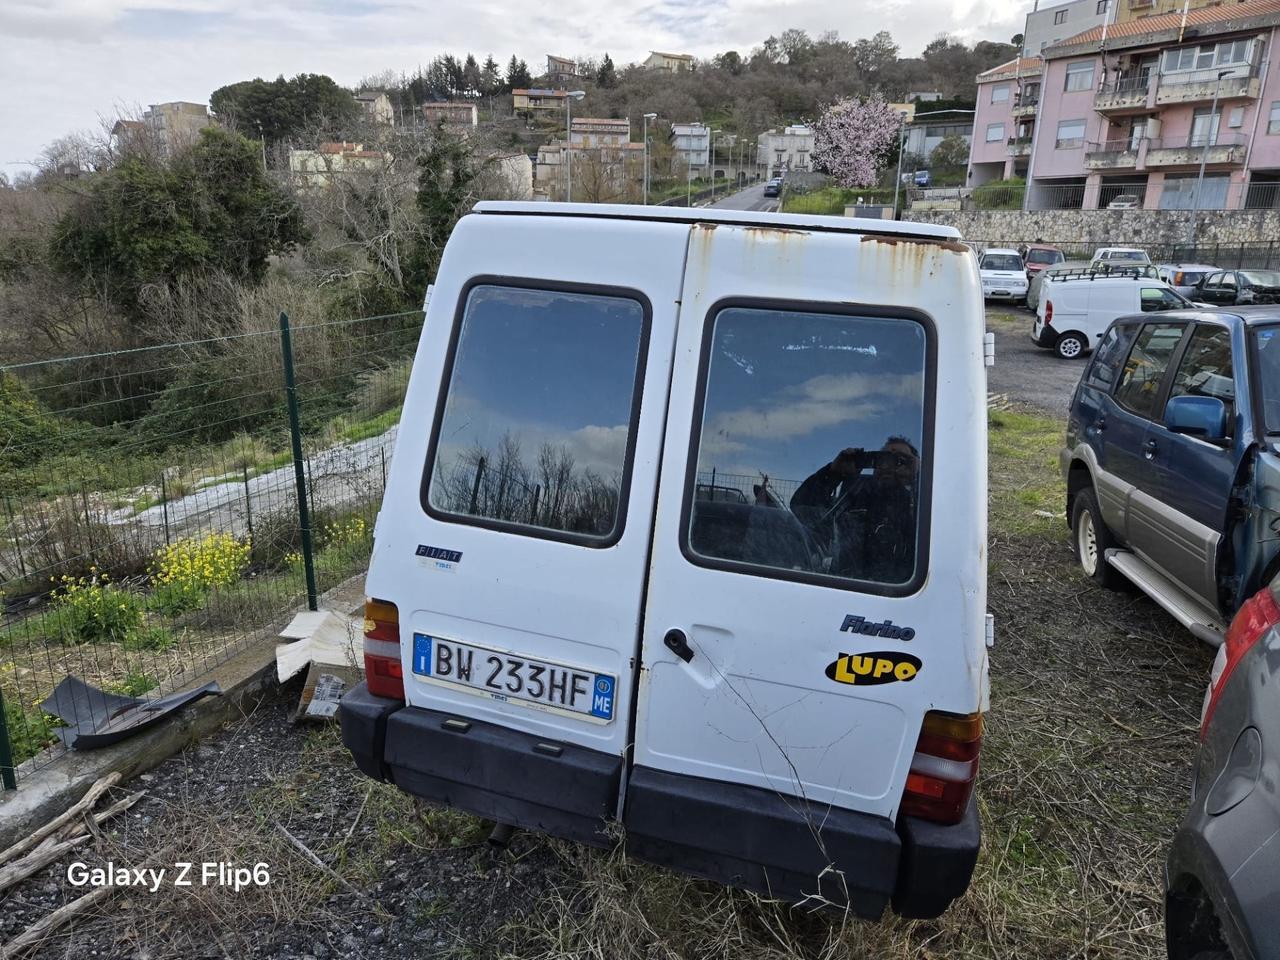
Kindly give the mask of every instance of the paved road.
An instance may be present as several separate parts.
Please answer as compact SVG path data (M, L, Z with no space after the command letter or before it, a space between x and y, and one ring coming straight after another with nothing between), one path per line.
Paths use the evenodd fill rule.
M764 184L761 182L713 203L710 207L721 209L769 212L777 212L779 205L779 198L767 198L763 196Z
M988 370L988 387L991 394L1002 395L1065 418L1070 401L1087 359L1065 360L1059 358L1051 351L1035 346L1029 337L1034 317L1026 308L1003 305L987 305L987 329L995 333L995 365Z

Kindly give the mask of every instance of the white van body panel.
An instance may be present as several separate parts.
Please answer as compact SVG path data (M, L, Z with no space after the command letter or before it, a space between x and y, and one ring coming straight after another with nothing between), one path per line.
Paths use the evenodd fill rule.
M1056 278L1051 274L1045 277L1032 336L1038 338L1044 325L1048 302L1053 304L1052 328L1059 334L1078 332L1087 339L1086 349L1092 350L1113 321L1120 317L1142 312L1142 289L1173 289L1166 283L1152 278L1124 276L1111 277L1103 276Z
M964 714L980 710L985 672L986 446L982 292L973 256L962 245L721 225L694 225L686 270L645 616L635 750L636 766L741 783L888 817L896 814L924 711L938 709ZM705 327L713 306L729 297L841 306L855 314L860 303L873 310L914 310L932 319L938 368L932 455L921 451L933 467L927 575L920 589L906 596L884 596L694 565L681 551L681 495L686 488ZM923 667L911 681L856 688L828 681L823 671L839 655L898 649L920 658ZM840 631L847 615L915 628L910 643ZM672 628L685 632L695 656L687 664L665 647L662 638Z
M677 224L597 221L585 232L572 218L465 217L453 232L433 290L410 380L367 583L367 593L399 604L406 700L410 705L460 713L522 731L619 755L627 743L632 686L627 680L634 658L665 409L661 401L641 405L625 524L621 538L611 547L595 548L435 519L424 511L420 497L434 411L439 401L452 329L467 282L498 264L513 277L630 288L646 295L653 309L643 391L662 398L668 381L688 226ZM412 669L414 632L619 677L613 719L608 723L547 712L425 680ZM415 556L419 544L463 554L456 564Z

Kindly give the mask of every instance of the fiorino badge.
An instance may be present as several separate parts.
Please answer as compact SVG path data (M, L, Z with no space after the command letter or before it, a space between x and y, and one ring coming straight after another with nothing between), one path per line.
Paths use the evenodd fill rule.
M860 686L868 686L901 681L905 682L913 679L921 669L922 661L917 657L904 653L889 651L880 651L855 654L842 653L825 668L827 678L839 683Z

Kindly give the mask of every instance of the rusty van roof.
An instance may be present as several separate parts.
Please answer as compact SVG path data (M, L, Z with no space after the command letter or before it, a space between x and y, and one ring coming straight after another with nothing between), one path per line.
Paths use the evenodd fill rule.
M481 201L473 208L477 214L638 220L737 225L767 228L888 235L950 243L958 242L961 234L953 227L931 224L870 218L774 213L713 208L690 208L641 205L548 202L542 201Z

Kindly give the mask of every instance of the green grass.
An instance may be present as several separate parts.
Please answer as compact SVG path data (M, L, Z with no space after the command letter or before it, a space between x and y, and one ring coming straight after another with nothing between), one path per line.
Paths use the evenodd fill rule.
M1027 534L1055 538L1066 538L1066 529L1060 518L1065 500L1065 484L1059 472L1058 453L1064 441L1064 427L1059 420L1020 412L995 410L990 412L988 437L991 472L990 524L994 536ZM1054 513L1054 518L1038 516L1036 510Z

